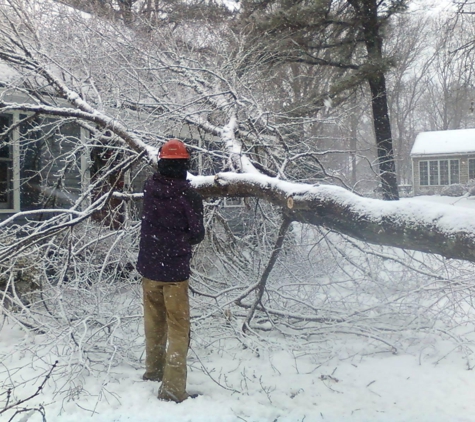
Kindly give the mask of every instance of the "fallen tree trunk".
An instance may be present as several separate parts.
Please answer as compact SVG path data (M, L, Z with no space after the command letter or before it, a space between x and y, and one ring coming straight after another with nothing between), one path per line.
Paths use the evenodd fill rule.
M220 173L215 176L194 178L192 183L204 197L254 197L261 198L282 207L283 213L293 221L324 227L366 242L436 254L453 259L459 259L475 262L475 210L427 202L411 198L399 201L385 201L360 197L340 187L325 185L312 185L288 182L261 175L226 173Z

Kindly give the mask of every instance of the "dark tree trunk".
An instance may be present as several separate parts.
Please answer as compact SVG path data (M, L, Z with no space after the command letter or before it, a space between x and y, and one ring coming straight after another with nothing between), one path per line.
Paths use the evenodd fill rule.
M372 103L373 121L377 148L379 169L383 194L383 199L388 200L398 200L399 198L397 181L392 139L387 100L385 80L384 73L371 77L368 81L370 86L372 98Z
M384 72L383 55L382 51L383 41L380 32L381 24L378 18L378 4L377 0L347 0L353 7L362 25L364 40L368 55L369 73L367 79L370 87L374 128L377 147L379 169L384 200L399 200L397 181L393 150L391 129Z

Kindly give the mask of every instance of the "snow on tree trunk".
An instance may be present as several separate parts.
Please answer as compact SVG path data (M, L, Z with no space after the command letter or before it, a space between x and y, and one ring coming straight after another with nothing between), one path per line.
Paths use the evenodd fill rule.
M475 262L475 213L471 210L430 203L415 199L393 202L364 198L339 187L324 185L311 185L287 182L265 176L229 173L221 173L213 177L200 177L194 179L193 184L204 197L226 196L237 197L259 197L282 207L285 215L295 221L324 227L370 243L415 250L423 252L439 254L448 258L459 259Z

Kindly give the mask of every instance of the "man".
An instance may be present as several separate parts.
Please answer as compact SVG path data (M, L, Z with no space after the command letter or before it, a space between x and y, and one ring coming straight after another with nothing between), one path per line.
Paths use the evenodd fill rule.
M190 315L188 293L188 281L190 274L191 246L197 244L203 240L205 232L203 224L203 203L199 194L192 188L186 179L190 156L184 144L176 139L171 139L162 146L159 153L158 171L145 182L140 245L137 268L143 277L144 319L146 350L146 370L143 376L143 380L162 381L157 398L168 401L181 402L189 397L186 391L186 382L187 372L186 359L189 345L190 323Z

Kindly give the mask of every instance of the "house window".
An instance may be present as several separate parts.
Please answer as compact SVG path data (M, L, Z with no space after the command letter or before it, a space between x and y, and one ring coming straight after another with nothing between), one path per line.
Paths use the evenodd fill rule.
M14 191L13 186L13 148L10 134L6 133L11 124L11 116L5 115L0 115L0 209L12 209L14 206L13 196Z
M471 179L475 179L475 159L469 159L468 161L469 169L468 167L469 176L469 180Z
M450 184L455 184L460 183L460 179L459 175L460 173L459 164L459 160L449 160L450 166Z
M28 120L26 115L18 113L0 114L0 214L4 214L43 208L66 207L73 203L80 196L84 182L88 179L88 161L83 158L86 150L81 140L86 134L76 125L53 119L33 118Z
M440 161L439 162L439 183L437 184L444 185L448 185L449 183L449 164L448 160L442 160Z
M419 161L420 186L435 185L447 185L459 183L459 177L460 171L459 164L459 160L432 160L428 161Z
M439 185L439 162L437 161L429 161L429 184L432 185Z
M419 162L419 164L420 184L425 186L429 184L428 181L428 162L426 161L423 161Z

